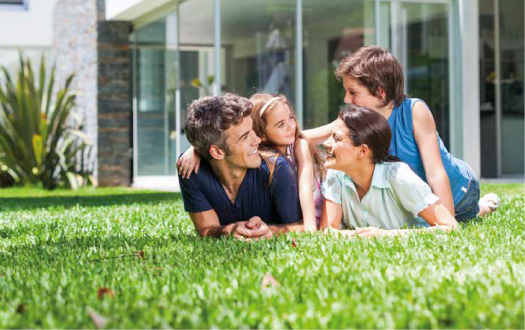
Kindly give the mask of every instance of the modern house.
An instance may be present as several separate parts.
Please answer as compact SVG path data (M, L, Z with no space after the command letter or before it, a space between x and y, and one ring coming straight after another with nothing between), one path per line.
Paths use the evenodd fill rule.
M177 189L176 159L188 146L184 128L187 104L200 96L231 91L247 96L257 91L281 92L293 101L298 117L305 129L324 124L335 118L342 103L344 91L333 72L341 58L365 45L380 45L390 49L402 63L406 79L406 93L425 100L433 112L439 134L452 153L468 162L481 177L524 177L524 33L524 0L164 0L58 0L54 12L54 51L60 75L64 77L72 71L76 72L75 88L79 96L78 108L84 115L87 131L96 144L96 168L100 185L132 185L142 187Z
M0 0L0 65L14 70L18 64L20 51L33 60L40 60L41 55L45 55L50 61L52 59L53 31L53 10L56 0Z

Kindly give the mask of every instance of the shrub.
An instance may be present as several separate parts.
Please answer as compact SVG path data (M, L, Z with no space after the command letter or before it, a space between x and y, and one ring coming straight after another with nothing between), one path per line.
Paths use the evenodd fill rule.
M67 187L74 189L88 182L90 175L84 168L84 158L88 156L91 149L87 142L87 138L81 130L81 121L72 111L75 104L75 95L70 92L69 88L73 78L73 74L68 77L63 88L58 89L54 95L55 81L55 66L47 76L44 56L41 60L38 77L35 77L30 61L20 56L20 68L14 81L6 68L1 67L0 90L0 171L3 184L10 181L20 184L36 184L41 183L45 189L53 189L63 183Z

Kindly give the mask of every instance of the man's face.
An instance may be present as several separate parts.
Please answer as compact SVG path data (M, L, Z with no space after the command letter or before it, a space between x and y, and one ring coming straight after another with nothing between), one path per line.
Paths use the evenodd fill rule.
M261 161L258 150L261 139L254 133L252 120L249 116L244 118L241 124L233 125L222 133L226 137L226 141L229 151L228 155L224 159L231 167L244 168L259 168Z
M383 107L381 99L371 94L366 87L361 84L355 79L346 75L343 78L343 84L345 91L345 95L344 102L347 104L353 104L362 107L377 111L379 109Z

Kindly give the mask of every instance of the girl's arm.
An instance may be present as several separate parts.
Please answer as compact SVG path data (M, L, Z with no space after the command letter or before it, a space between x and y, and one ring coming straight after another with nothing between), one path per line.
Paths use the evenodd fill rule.
M305 231L313 232L317 230L317 227L315 213L315 203L313 194L314 176L313 158L311 154L308 141L304 139L297 139L294 150L295 150L295 154L298 164L298 182L300 203L303 214L304 228Z
M444 168L439 149L437 132L434 120L430 111L424 102L418 102L414 104L413 113L413 129L415 140L418 146L428 183L434 194L439 197L440 201L448 210L453 216L455 214L453 199L449 179L447 174Z
M198 173L200 165L200 159L201 157L199 153L195 150L193 146L190 146L177 161L177 165L179 173L183 179L184 178L189 179L192 172Z
M323 143L330 136L333 123L333 122L323 126L307 130L303 130L302 133L305 138L311 143L314 145L319 145Z

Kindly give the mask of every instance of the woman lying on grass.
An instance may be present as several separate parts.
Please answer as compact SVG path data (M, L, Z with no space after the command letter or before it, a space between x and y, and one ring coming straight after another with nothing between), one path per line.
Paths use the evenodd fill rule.
M347 108L342 110L332 128L331 137L323 143L328 153L325 165L328 170L326 180L323 184L323 193L326 200L321 221L321 228L340 229L354 229L338 231L343 235L364 237L405 234L412 230L400 228L415 225L419 216L434 228L449 231L457 228L456 219L431 191L430 187L413 172L407 164L401 162L395 157L390 155L388 150L391 140L391 131L387 120L378 113L366 108L351 105Z

